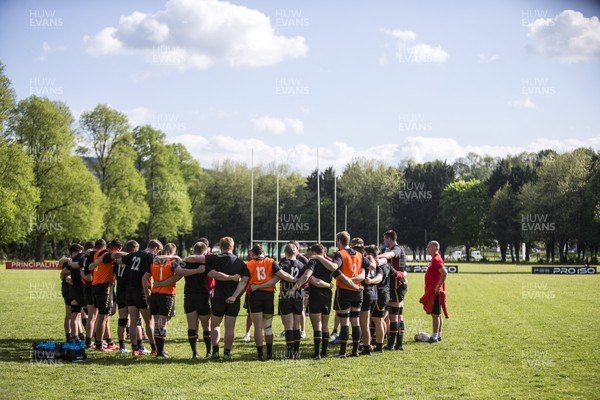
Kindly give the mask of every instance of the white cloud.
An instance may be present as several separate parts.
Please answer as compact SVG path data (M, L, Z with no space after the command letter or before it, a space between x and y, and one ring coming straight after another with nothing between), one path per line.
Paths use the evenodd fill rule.
M386 165L397 166L401 161L411 159L421 163L436 160L446 160L449 164L471 152L482 155L486 154L495 157L519 154L523 152L534 152L551 148L561 153L585 146L600 150L600 134L586 139L555 139L539 138L530 143L519 146L464 145L451 138L413 136L404 138L398 143L379 144L368 148L361 147L357 148L342 142L319 142L319 162L322 169L332 166L340 175L345 167L353 158L362 157L383 161ZM252 154L250 150L254 151L255 164L267 164L272 162L289 164L303 175L307 175L316 168L317 158L317 147L304 144L298 144L286 147L280 146L272 146L259 139L253 138L235 138L227 136L206 137L197 135L186 134L173 137L169 140L185 144L191 154L198 159L203 167L210 167L226 159L232 159L250 165Z
M530 96L528 96L524 99L517 100L510 102L509 101L509 105L513 106L513 107L529 109L536 109L537 105L533 102Z
M47 57L50 53L64 51L67 49L63 46L51 46L48 42L44 41L42 44L42 50L40 54L37 58L38 61L45 61Z
M487 63L492 63L497 61L501 58L497 55L479 54L478 57L478 63L486 64Z
M290 130L292 133L299 134L303 133L304 129L303 121L299 120L290 118L262 117L258 117L251 120L256 129L261 132L271 133L277 135L282 134Z
M225 64L232 67L256 67L276 64L286 59L305 57L309 50L302 36L288 37L276 34L269 17L259 11L227 2L215 0L169 0L164 10L151 14L136 11L128 16L122 16L116 27L107 27L92 36L84 35L84 46L88 53L94 55L134 54L141 55L150 62L180 69L196 68L205 69L215 64Z
M396 57L400 63L412 63L416 64L425 63L440 63L445 62L450 55L439 46L434 47L428 44L416 42L416 35L413 31L409 31L382 29L383 33L396 39ZM386 58L384 54L378 60L381 65L385 65Z
M569 63L575 63L600 58L600 22L597 16L586 18L581 12L570 10L565 10L553 18L543 18L537 19L528 25L528 35L531 40L528 48L531 52Z
M151 123L151 114L152 114L150 110L144 107L137 107L132 109L125 112L128 119L129 123L132 127L138 126Z

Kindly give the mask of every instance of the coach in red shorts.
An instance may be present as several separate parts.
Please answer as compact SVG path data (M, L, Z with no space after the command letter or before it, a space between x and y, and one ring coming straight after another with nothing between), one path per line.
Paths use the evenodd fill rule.
M436 241L430 241L427 247L427 252L432 258L428 268L425 274L425 293L420 301L423 305L426 312L432 316L433 328L433 333L430 339L431 344L442 340L442 334L443 320L441 314L443 308L445 317L448 318L445 301L446 296L445 291L445 281L448 273L444 266L444 263L439 253L440 244Z

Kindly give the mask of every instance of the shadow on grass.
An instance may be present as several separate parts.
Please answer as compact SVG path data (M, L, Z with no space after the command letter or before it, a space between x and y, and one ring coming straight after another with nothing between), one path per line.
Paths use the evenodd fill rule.
M110 353L102 353L90 349L86 351L88 358L85 362L74 364L90 364L120 366L125 366L145 364L162 364L199 365L197 366L233 363L258 363L256 354L253 347L246 346L236 343L233 349L232 360L222 360L222 352L220 359L206 359L202 355L197 359L179 357L166 359L148 355L132 357L130 353L121 354L117 351ZM26 364L30 363L32 355L32 344L48 338L29 338L13 339L1 338L0 343L0 362L13 362ZM278 348L274 352L274 358L263 363L268 364L284 365L282 363L296 363L300 361L315 363L321 362L311 360L312 347L304 344L301 348L301 358L297 360L288 360L283 357L283 350ZM339 347L330 345L327 358L335 358L334 354L339 351ZM405 346L411 347L414 343L406 341ZM372 357L379 357L375 353ZM168 352L168 342L166 348Z

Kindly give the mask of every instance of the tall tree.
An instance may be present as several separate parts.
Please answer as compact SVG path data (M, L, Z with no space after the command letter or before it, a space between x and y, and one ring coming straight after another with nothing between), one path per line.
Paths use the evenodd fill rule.
M122 113L106 105L101 104L91 111L84 112L80 117L79 124L86 140L86 146L78 148L81 154L91 154L93 158L91 168L99 180L102 192L108 199L108 206L111 212L106 214L104 236L128 237L134 235L140 223L148 217L148 208L145 201L146 192L143 178L134 166L136 155L133 149L133 137L128 131L129 127L126 116Z
M16 98L14 90L12 86L11 82L4 72L5 68L4 64L0 62L0 134L5 130L5 126L16 103Z
M146 222L141 225L144 237L147 241L154 237L159 237L168 240L176 240L179 236L191 231L191 205L188 193L188 188L185 182L173 149L166 145L166 137L164 133L149 126L149 125L134 128L134 145L138 156L136 162L142 175L145 179L147 192L146 199L150 212Z
M360 158L352 161L346 166L338 182L339 195L348 206L348 229L353 237L362 237L366 243L380 243L382 234L384 231L392 228L392 209L391 205L398 192L400 177L398 170L392 167L386 167L384 162ZM379 207L379 233L377 229L377 211Z
M225 160L215 165L214 169L209 171L212 182L205 192L206 200L206 217L203 221L200 234L206 237L213 243L223 236L230 236L235 239L237 251L241 250L239 245L248 247L250 238L250 204L251 182L251 171L245 164L237 163L231 160Z
M578 231L582 225L583 202L586 186L589 179L594 154L587 149L578 149L568 153L551 155L544 158L537 170L537 179L535 183L525 185L520 196L523 209L522 221L523 227L529 237L536 237L546 241L547 254L548 258L554 258L552 252L555 241L558 246L560 262L566 262L567 247L569 240L576 239L579 235Z
M0 139L0 249L11 243L23 241L30 232L30 223L35 217L35 210L39 203L39 191L35 185L32 160L27 155L22 145L15 143L10 143L4 139Z
M470 258L470 251L472 247L482 243L483 237L485 220L489 205L489 201L484 183L478 180L464 181L460 180L450 184L444 189L440 203L442 220L448 227L449 231L449 235L446 240L451 244L464 244L468 261Z
M494 195L491 201L487 223L491 234L498 242L500 250L502 263L506 261L506 257L508 245L520 242L520 225L518 221L518 212L517 199L512 187L507 183L504 187L500 188Z
M199 222L203 216L203 209L205 205L205 191L209 184L210 180L208 176L203 170L198 161L194 159L184 145L180 143L177 143L168 145L174 153L176 159L184 181L187 187L188 196L190 200L192 223L192 230L191 235L186 235L187 240L180 234L180 243L179 247L181 248L185 245L192 246L200 236L199 231L200 226Z
M400 184L394 203L394 219L401 240L411 248L414 256L416 251L421 250L424 257L426 241L436 239L441 241L441 254L443 255L447 246L441 239L446 236L445 227L441 222L439 216L439 205L443 189L450 183L454 181L454 173L452 166L440 161L435 161L422 164L410 162L403 169L404 180Z
M19 102L9 124L9 134L17 143L21 144L32 161L35 185L40 191L40 201L36 209L31 235L35 243L35 259L43 260L45 253L45 246L47 238L82 238L89 237L97 233L97 228L102 224L95 218L103 215L104 198L97 188L97 184L80 159L70 155L76 140L71 127L73 118L68 108L62 103L53 102L47 99L34 96Z

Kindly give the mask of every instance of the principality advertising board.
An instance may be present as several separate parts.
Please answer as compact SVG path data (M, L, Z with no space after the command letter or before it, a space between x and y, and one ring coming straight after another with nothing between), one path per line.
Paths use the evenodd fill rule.
M6 269L18 269L39 270L60 269L58 261L6 261Z

